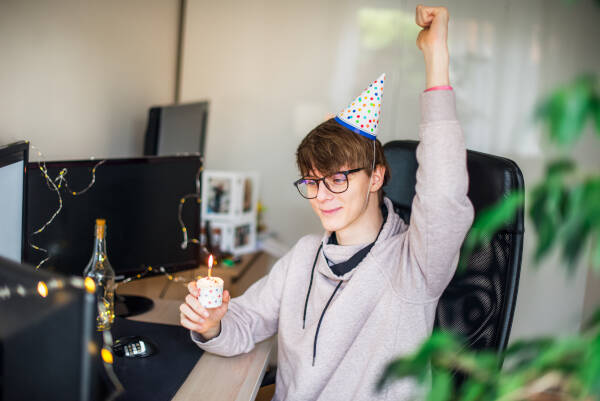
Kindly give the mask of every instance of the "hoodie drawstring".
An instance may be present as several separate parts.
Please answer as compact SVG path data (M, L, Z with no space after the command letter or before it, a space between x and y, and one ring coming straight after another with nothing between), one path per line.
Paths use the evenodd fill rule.
M321 324L325 313L333 298L343 282L340 280L333 293L329 299L323 310L319 320L315 334L315 337L313 345L313 355L312 366L314 366L316 355L317 344L318 336ZM308 302L312 286L314 276L314 272L318 258L320 252L322 248L322 242L315 256L311 272L311 277L307 293L304 310L303 317L303 329L305 329L305 325L306 317Z
M311 291L313 280L315 267L318 259L318 257L323 245L321 243L315 257L312 268L310 281L306 298L303 316L303 329L305 328L305 324L306 318L307 308L309 297Z
M325 307L322 312L321 316L318 323L315 335L314 343L313 348L313 355L312 366L314 366L315 362L317 346L317 341L320 327L325 313L327 309L333 298L343 282L341 279L328 301Z

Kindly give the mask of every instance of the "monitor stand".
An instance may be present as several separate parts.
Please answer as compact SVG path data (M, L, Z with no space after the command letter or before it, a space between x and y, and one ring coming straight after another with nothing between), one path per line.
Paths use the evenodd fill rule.
M151 310L154 306L154 302L149 298L141 296L131 295L123 295L115 294L115 312L116 316L123 317L128 317L138 315L146 312Z

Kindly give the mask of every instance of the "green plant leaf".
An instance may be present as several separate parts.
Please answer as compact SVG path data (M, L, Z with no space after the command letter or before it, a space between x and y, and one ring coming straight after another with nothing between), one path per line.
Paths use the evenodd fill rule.
M593 254L592 261L592 268L595 270L596 274L600 274L600 235L596 235L596 239L592 246L592 256Z
M449 400L452 394L452 378L450 372L435 369L432 373L432 384L431 389L427 397L427 401L445 401Z
M595 176L585 180L585 204L590 221L590 223L596 227L596 228L600 228L600 176Z
M498 356L494 353L487 351L470 352L467 350L462 349L452 354L452 359L450 364L445 364L446 367L451 368L473 378L476 378L481 381L487 382L495 379L499 369L499 361Z
M486 384L473 380L469 380L462 386L459 399L462 401L483 401L486 392L489 392L488 386Z
M596 177L591 177L584 180L573 187L568 196L567 212L562 227L563 257L570 271L574 269L579 258L583 252L585 246L591 242L591 238L600 231L600 178ZM592 255L592 264L596 258Z
M395 378L414 377L421 383L427 376L431 360L438 358L443 354L456 354L461 349L460 340L450 333L442 331L436 330L421 345L414 353L408 356L399 358L389 363L385 369L377 384L377 391L381 391L387 382Z
M499 379L497 393L497 398L501 398L510 394L516 391L520 388L525 384L526 380L525 374L519 372L519 373L508 375L504 375Z
M463 244L459 266L461 270L466 267L468 259L474 250L490 240L496 232L512 219L517 211L524 204L524 193L521 191L514 191L493 205L481 211L476 218Z
M592 340L587 348L587 352L584 360L581 366L581 378L585 389L591 394L600 395L600 331Z
M593 110L594 94L594 78L590 76L583 76L576 79L571 83L564 86L558 89L550 95L548 99L538 108L537 117L543 120L547 125L549 129L550 139L560 146L572 145L580 136L583 130L589 112Z
M545 175L541 183L535 186L530 194L530 202L528 213L533 223L534 228L537 234L537 242L533 260L538 264L541 260L552 248L556 241L562 238L565 245L564 237L560 236L561 231L564 231L565 221L571 219L574 233L580 232L575 225L576 221L581 221L581 209L570 207L578 198L571 196L571 191L567 183L571 179L569 175L575 172L576 166L572 160L566 159L561 159L550 162L547 166ZM568 256L578 255L580 245L579 242L570 242L564 250L563 255L566 260Z
M594 126L596 133L596 134L600 136L600 90L599 92L594 94L593 96L592 103L590 108L590 112L592 115L592 120L594 120Z
M549 348L553 344L553 339L548 337L542 337L538 338L525 340L518 340L511 344L504 352L505 360L503 367L503 371L509 373L519 371L529 364L545 349Z
M400 379L406 377L421 377L426 371L428 365L424 364L412 357L407 357L405 358L398 358L387 365L377 384L377 391L381 391L388 382L393 379Z
M565 193L558 179L548 179L547 182L535 188L531 193L532 200L529 211L529 215L531 218L538 238L534 259L536 263L540 261L546 253L550 250L556 239L562 216L564 212L565 197Z
M562 235L563 241L563 259L567 264L569 271L572 271L574 266L585 243L590 230L590 226L587 220L587 213L585 201L585 185L580 184L574 187L568 195L568 211L563 226L563 231Z
M546 167L546 177L551 178L564 175L572 172L576 170L576 165L574 161L570 159L557 159L559 160L554 160L548 163Z
M584 323L583 327L583 331L586 332L596 329L600 329L600 308L597 308L589 319Z
M541 349L548 347L552 343L553 339L550 337L540 337L538 338L530 339L522 340L524 339L514 341L511 345L507 347L506 351L504 353L505 357L511 357L519 353L524 352L531 352L529 351L537 352Z
M596 132L600 137L600 94L599 92L595 98L595 101L594 110L592 110L593 114L593 117L595 121ZM600 0L597 1L600 3Z
M568 371L576 369L581 364L586 348L587 342L582 337L569 337L554 341L551 345L542 351L531 363L530 367L540 373L550 370Z

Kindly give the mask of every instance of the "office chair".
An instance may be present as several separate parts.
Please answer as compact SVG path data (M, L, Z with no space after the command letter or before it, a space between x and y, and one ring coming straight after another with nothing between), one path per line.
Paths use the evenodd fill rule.
M476 250L468 257L465 270L457 272L440 298L436 313L435 326L460 335L466 339L465 347L472 350L485 350L496 352L502 364L502 354L506 347L511 329L517 294L523 244L524 221L522 208L513 219L505 222L505 226L480 248ZM509 159L468 150L467 155L467 163L469 178L469 188L468 195L474 207L476 216L485 208L495 203L515 190L523 190L524 184L522 174L518 166ZM391 179L384 188L385 193L393 202L396 211L408 224L410 217L411 206L415 191L417 163L416 156L417 141L402 140L390 142L384 145L384 152L391 171Z

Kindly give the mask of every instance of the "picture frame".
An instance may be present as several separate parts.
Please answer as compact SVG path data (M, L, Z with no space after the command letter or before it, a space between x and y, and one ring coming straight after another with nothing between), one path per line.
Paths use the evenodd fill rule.
M255 172L240 172L209 170L204 170L202 180L202 210L201 214L203 231L206 231L206 222L210 222L211 240L211 245L217 245L221 251L228 252L238 255L255 251L257 244L257 207L259 195L259 175ZM203 240L206 244L206 232L203 232Z
M211 245L218 248L221 252L229 252L236 256L256 251L257 244L256 221L249 219L242 219L238 220L217 222L215 221L210 221L211 241ZM202 234L204 241L206 234L206 225L203 225Z
M239 255L256 251L257 242L256 239L257 236L256 231L256 220L246 220L244 221L240 221L232 225L232 232L230 240L230 246L231 252L235 255Z
M236 185L237 179L236 174L228 172L212 171L204 171L202 179L202 210L201 212L203 220L222 219L231 219L236 216L234 200L240 196L236 192Z
M256 216L258 199L259 185L259 175L255 172L234 172L210 170L203 171L202 186L202 216L203 220L228 220L244 218L248 218L252 216Z

